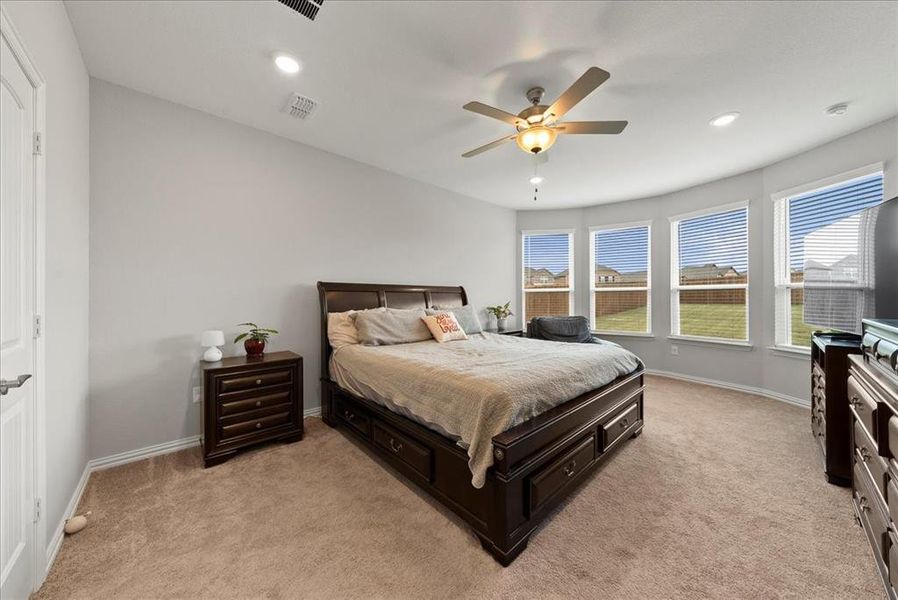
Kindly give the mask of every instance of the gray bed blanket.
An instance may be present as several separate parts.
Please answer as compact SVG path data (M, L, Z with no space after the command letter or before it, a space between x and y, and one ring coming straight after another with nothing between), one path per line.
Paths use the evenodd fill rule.
M528 337L560 342L579 343L600 343L598 339L592 336L587 318L583 316L559 316L557 317L534 317L528 324Z
M375 347L358 345L344 346L333 353L330 365L331 378L347 391L386 406L466 445L474 488L483 486L487 470L493 463L492 440L494 436L543 412L633 371L641 364L635 355L613 343L571 344L484 333L472 336L467 340L439 344L432 340L414 343Z

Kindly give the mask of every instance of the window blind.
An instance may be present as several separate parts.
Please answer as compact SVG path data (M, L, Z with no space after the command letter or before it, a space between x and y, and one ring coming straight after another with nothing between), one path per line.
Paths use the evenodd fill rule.
M573 249L572 234L567 232L547 233L522 234L522 270L523 308L525 322L534 317L541 316L569 315L571 310L571 301L573 290Z
M594 230L591 237L593 263L591 276L593 300L592 328L599 331L614 332L648 333L651 327L650 314L651 301L649 288L650 274L650 229L646 226Z
M672 315L673 330L676 335L744 341L748 339L747 325L748 289L748 207L734 209L688 218L674 222L673 242L677 250L671 255L675 261L674 269Z
M883 201L883 180L880 172L789 199L789 282L804 282L803 305L800 315L800 323L792 322L791 327L805 325L857 332L861 319L873 313L874 264L873 231L876 218L876 206Z

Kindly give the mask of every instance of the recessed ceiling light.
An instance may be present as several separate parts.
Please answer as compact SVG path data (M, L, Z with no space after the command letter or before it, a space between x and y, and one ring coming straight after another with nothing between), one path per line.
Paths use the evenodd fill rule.
M829 116L841 116L847 114L848 110L848 107L847 103L837 103L825 109L825 114Z
M283 72L289 74L297 74L301 69L300 62L292 56L282 53L276 53L274 56L274 61L277 67Z
M529 180L530 183L534 185L538 185L544 181L544 177L536 175L533 175Z
M731 124L740 116L739 112L734 111L734 112L725 113L715 117L708 122L713 126L716 127L723 127L727 126Z

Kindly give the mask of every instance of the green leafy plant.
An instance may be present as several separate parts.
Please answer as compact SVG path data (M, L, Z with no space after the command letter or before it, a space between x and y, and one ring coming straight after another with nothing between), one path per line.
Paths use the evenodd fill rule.
M270 336L279 333L277 330L268 328L262 328L255 324L250 322L240 324L237 326L247 327L251 328L247 331L242 333L235 337L234 343L237 343L246 338L266 342Z
M510 301L502 305L490 306L486 307L487 312L492 314L498 319L502 319L514 315L510 309Z

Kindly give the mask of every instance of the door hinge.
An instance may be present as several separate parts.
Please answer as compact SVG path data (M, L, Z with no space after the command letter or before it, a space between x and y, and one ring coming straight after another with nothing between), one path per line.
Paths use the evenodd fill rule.
M41 315L35 314L33 319L33 338L40 338L42 334L42 326Z
M41 498L35 498L34 505L34 513L33 522L37 523L41 517Z
M33 155L43 155L42 133L40 132L34 132L33 141Z

